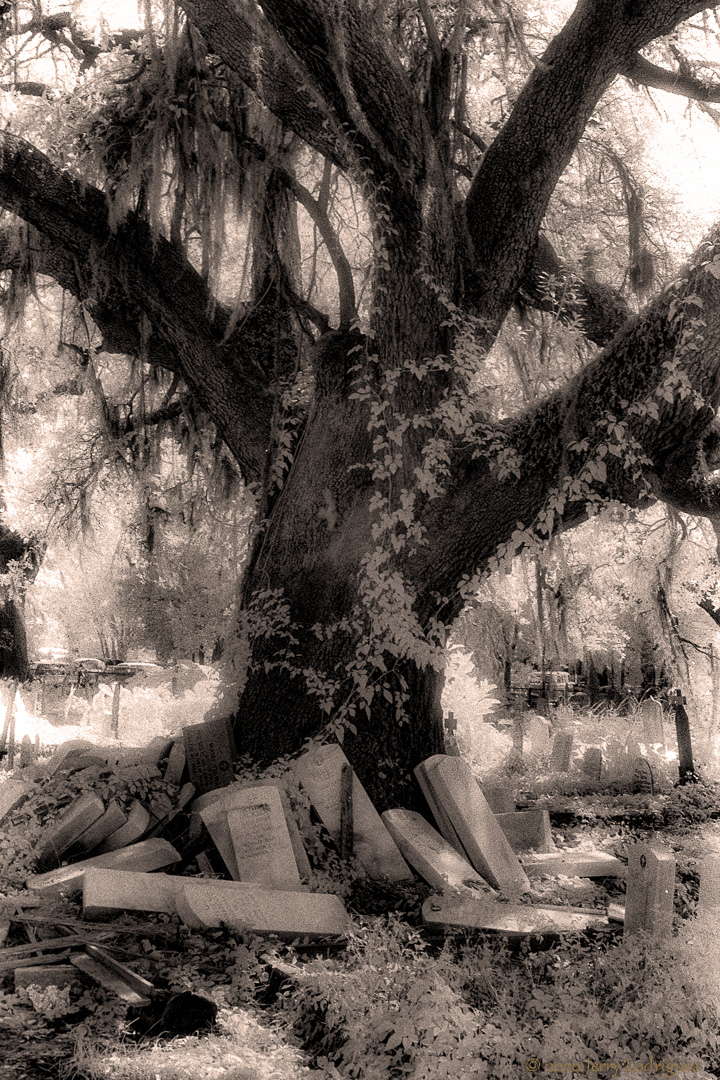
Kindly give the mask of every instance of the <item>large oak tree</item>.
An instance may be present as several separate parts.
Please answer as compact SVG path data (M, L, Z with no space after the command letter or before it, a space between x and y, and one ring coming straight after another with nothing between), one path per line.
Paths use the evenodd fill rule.
M179 229L189 195L176 181L173 212L158 215L140 177L134 209L121 215L113 201L136 136L129 112L106 126L105 191L58 165L17 134L0 132L0 204L29 225L33 265L83 302L111 351L131 353L178 373L219 431L258 498L258 527L240 590L241 608L234 660L239 702L234 706L238 750L263 761L293 751L327 724L344 730L346 751L380 806L409 798L410 767L443 747L438 660L445 631L464 606L475 573L548 533L583 521L600 500L642 501L661 497L682 510L712 516L717 510L715 411L720 401L720 233L712 235L680 277L633 318L621 297L589 276L573 281L540 231L551 197L602 95L619 76L711 102L719 95L683 68L677 72L651 64L640 52L708 6L695 0L581 0L535 66L490 146L469 131L464 109L463 48L487 24L461 0L449 13L420 0L413 63L393 29L394 5L340 0L179 0L195 75L223 84L215 119L246 168L261 162L266 172L262 207L253 213L253 295L238 317L212 294L208 274L193 267ZM473 371L457 341L471 329L476 350L489 350L517 297L564 317L582 318L586 335L603 350L558 392L500 424L490 422L473 395ZM359 318L352 270L321 193L315 198L292 171L302 145L362 190L372 230L374 261L368 317ZM337 279L337 325L300 296L290 241L293 200L307 209L326 245ZM271 114L283 134L270 149L242 121L250 108ZM98 52L68 21L48 27L89 66ZM479 165L459 187L458 132L484 151ZM153 33L127 85L144 79L162 47ZM299 343L312 339L302 393L295 392ZM2 265L20 264L26 254L6 236ZM204 163L190 153L182 163L183 185Z

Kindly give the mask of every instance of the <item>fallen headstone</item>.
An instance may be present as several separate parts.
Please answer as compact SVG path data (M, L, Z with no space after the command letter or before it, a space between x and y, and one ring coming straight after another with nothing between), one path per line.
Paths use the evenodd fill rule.
M161 873L143 873L125 870L107 869L91 866L86 868L83 877L83 918L88 920L105 919L124 911L143 911L173 913L175 909L175 897L179 878Z
M100 855L42 874L29 877L26 882L27 889L44 896L70 896L82 891L84 874L87 869L93 867L103 869L128 870L139 872L150 872L180 861L180 853L164 839L154 839L140 842L121 849Z
M300 879L306 882L310 880L312 873L308 857L295 816L287 789L281 780L270 779L248 783L243 783L244 787L272 786L276 787L279 793L285 815L288 830Z
M550 762L550 767L551 771L562 772L566 772L570 769L573 745L573 732L560 732L554 737L552 748Z
M274 786L247 788L236 795L232 808L227 810L227 820L238 873L238 880L255 882L273 888L298 891L300 884L300 878L279 792Z
M602 767L603 761L601 748L595 747L590 747L585 750L582 763L582 769L583 773L592 779L599 780L602 772Z
M467 762L461 759L445 757L434 764L427 774L436 801L448 815L472 864L484 879L507 895L515 895L529 890L529 882L518 860L479 787Z
M490 808L494 814L509 814L514 812L516 808L515 798L512 792L506 785L500 784L482 784L481 789L484 796Z
M526 873L531 877L543 875L596 878L603 877L622 877L626 874L624 864L617 858L599 851L553 851L544 853L529 853L520 855L520 861Z
M63 766L69 757L96 750L94 744L86 740L68 740L59 747L48 761L41 761L28 767L25 774L27 778L38 779L54 776Z
M61 857L95 821L105 813L105 804L95 793L86 793L73 802L46 831L41 842L36 849L36 854L41 861L46 862L53 859L59 863Z
M108 806L103 815L96 820L89 828L79 836L68 851L68 856L79 855L91 851L122 827L128 820L127 815L117 801L113 800Z
M534 851L541 852L552 852L555 847L552 837L548 810L529 810L495 814L496 818L515 853Z
M588 912L584 913L560 907L513 905L475 899L440 897L430 897L425 902L422 909L423 923L432 927L490 930L510 935L554 934L565 932L574 932L591 929L606 930L610 925L608 918L601 913Z
M422 762L414 769L414 773L429 809L441 835L459 854L466 856L462 843L447 814L437 800L429 780L430 774L440 760L444 760L444 755L434 755Z
M125 965L118 961L108 953L106 949L92 944L87 944L85 948L86 954L116 973L128 985L140 995L151 997L155 989L152 983Z
M675 858L670 852L639 843L629 848L625 905L624 938L642 931L657 939L667 937L672 933L673 906L676 864Z
M171 747L164 775L164 779L170 784L180 785L186 766L186 752L183 740L175 740Z
M33 790L32 786L22 780L14 779L9 778L0 783L0 824L29 797Z
M114 970L108 967L96 958L85 953L69 957L73 966L105 989L109 990L130 1006L142 1007L150 1004L150 998L146 995L140 994L131 986Z
M405 859L428 883L441 890L449 888L495 895L494 891L475 870L469 862L452 847L420 814L404 809L393 809L383 812L382 819Z
M352 799L353 807L353 848L355 856L370 877L382 877L395 881L412 879L412 874L357 776L353 775ZM294 771L339 850L341 837L341 780L342 768L348 761L340 746L335 744L311 749L294 762Z
M195 794L195 786L189 783L185 783L181 788L177 795L175 801L170 800L170 808L168 812L165 816L156 820L152 827L147 830L146 837L151 838L162 833L173 819L184 810L187 805L193 798Z
M189 882L185 878L177 898L177 910L183 922L192 929L209 929L224 926L228 929L261 935L272 934L283 940L291 940L301 937L317 938L345 936L350 928L350 919L338 896L305 892L279 892L241 883L225 883L229 888L218 889L211 883L201 881Z
M183 728L183 737L190 782L194 784L200 794L231 783L233 779L233 762L235 755L235 745L229 720L218 719Z
M142 763L152 767L157 767L160 761L167 756L170 751L173 744L172 737L159 735L153 738L149 744L144 748L142 758Z
M142 837L150 824L150 813L143 805L136 800L132 800L128 808L127 821L96 848L98 854L105 854L134 843Z

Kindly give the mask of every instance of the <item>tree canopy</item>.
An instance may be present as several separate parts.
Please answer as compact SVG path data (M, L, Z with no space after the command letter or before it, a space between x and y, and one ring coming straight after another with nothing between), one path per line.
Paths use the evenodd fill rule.
M88 30L76 16L13 3L2 16L5 86L16 110L0 134L0 203L6 212L0 259L10 275L7 301L44 274L77 300L102 336L98 349L172 372L172 395L185 395L209 417L257 501L257 525L240 586L240 611L224 710L235 712L238 749L261 759L292 751L324 729L344 737L353 763L382 803L399 796L411 765L442 746L439 690L447 630L477 588L477 577L612 504L636 506L661 498L679 510L717 519L720 232L713 230L682 269L676 242L661 236L661 209L639 172L631 137L613 133L613 116L629 106L612 92L618 81L684 96L709 113L720 92L712 77L719 28L712 6L690 0L581 0L560 19L553 6L469 0L451 4L317 0L188 0L151 8L143 31ZM548 349L561 358L528 382L523 349ZM71 72L64 87L41 81L45 48ZM498 348L514 363L513 385L498 391ZM607 256L604 240L622 235L627 257ZM589 173L606 178L583 206Z

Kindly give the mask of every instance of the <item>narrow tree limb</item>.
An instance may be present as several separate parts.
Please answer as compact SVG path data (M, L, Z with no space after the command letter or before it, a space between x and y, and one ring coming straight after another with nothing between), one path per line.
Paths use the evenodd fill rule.
M670 71L652 63L639 54L635 54L618 73L633 82L705 103L720 103L720 85L709 84L691 75L677 71Z

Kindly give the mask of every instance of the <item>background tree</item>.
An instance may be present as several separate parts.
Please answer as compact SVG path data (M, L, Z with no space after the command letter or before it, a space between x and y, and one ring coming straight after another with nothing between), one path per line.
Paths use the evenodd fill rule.
M660 497L692 513L715 514L718 302L720 266L714 233L685 270L634 318L629 312L655 289L656 264L642 191L612 140L593 147L611 173L627 227L627 272L622 281L601 281L602 260L592 246L574 264L539 231L562 214L552 195L591 149L580 146L589 124L603 124L603 100L619 75L711 103L719 92L691 70L704 44L711 56L717 28L707 5L689 0L580 0L561 29L539 19L530 36L517 5L472 3L444 6L286 0L182 0L135 41L126 35L108 55L66 16L64 25L14 4L4 26L9 57L44 39L86 75L62 103L76 138L43 115L1 135L0 204L32 228L7 235L5 264L16 273L27 260L81 301L111 353L125 352L179 375L194 403L208 414L257 498L258 525L242 582L239 624L223 709L236 711L239 749L263 760L291 751L325 725L345 737L348 753L380 805L408 797L409 768L442 745L439 697L446 631L475 590L474 575L585 519L609 499L634 505ZM514 303L570 325L603 352L579 344L572 367L547 382L542 398L489 416L482 367ZM356 200L360 233L366 221L372 242L368 276L356 273L337 228L340 189ZM309 228L320 237L336 283L334 303L326 305L316 272L309 292L301 241ZM476 60L481 81L495 63L502 71L499 105L481 133L474 111ZM243 235L253 251L249 271L232 287L223 263Z

